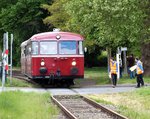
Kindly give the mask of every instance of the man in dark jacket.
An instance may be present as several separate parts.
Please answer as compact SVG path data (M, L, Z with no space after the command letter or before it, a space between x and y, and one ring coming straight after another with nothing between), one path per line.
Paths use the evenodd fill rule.
M133 66L135 65L135 59L132 53L127 59L128 63L128 72L130 76L130 79L135 78L135 73L130 71L129 69Z

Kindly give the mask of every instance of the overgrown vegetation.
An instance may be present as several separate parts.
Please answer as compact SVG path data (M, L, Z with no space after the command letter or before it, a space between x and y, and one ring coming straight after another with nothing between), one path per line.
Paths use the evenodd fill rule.
M1 4L0 15L0 28L1 26L0 33L0 38L3 39L3 33L6 32L13 33L14 35L13 54L13 65L17 66L20 65L20 61L19 63L20 57L20 44L24 41L28 39L34 34L36 34L40 32L48 31L48 27L45 26L42 20L44 18L47 13L47 12L41 9L40 6L43 3L48 3L48 0L9 0L9 2L5 2L8 0L0 0ZM1 39L0 41L1 45L3 44Z
M50 100L50 95L47 93L42 94L38 93L25 93L18 91L14 91L16 92L4 92L0 93L0 119L53 119L53 116L58 114L58 112L57 108L53 105L52 104Z
M150 115L150 101L149 103L150 95L150 87L145 87L147 88L141 88L135 91L131 92L122 93L112 94L108 94L94 95L90 95L89 97L100 103L107 105L110 105L115 106L118 112L126 116L131 119L149 119Z

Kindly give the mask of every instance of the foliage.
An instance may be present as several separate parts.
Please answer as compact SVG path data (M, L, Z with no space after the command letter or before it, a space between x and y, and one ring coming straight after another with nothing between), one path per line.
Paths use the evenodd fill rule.
M5 8L7 8L7 7L12 5L16 3L18 1L16 0L11 1L13 0L0 0L0 4L1 2L0 7L0 11ZM0 22L0 39L4 38L3 37L4 29L3 31L2 26ZM2 44L3 44L1 39L0 42L0 49L2 49Z
M102 51L101 53L102 54L97 57L97 58L99 62L99 66L104 66L102 67L107 66L107 52L106 51Z
M85 66L90 67L96 66L100 66L100 62L99 61L98 56L102 54L101 53L102 48L95 44L90 45L92 44L88 44L88 49L86 53L85 54Z
M117 51L113 49L115 49L119 46L126 47L128 47L128 49L131 49L130 51L139 56L142 55L143 63L146 67L145 68L146 73L147 71L147 75L150 75L149 70L149 65L147 64L148 60L149 59L144 56L149 56L149 52L141 52L141 47L144 43L148 44L150 40L150 14L149 16L150 10L150 1L148 0L140 1L142 0L121 0L123 1L117 0L79 0L73 1L75 0L70 0L66 5L65 7L67 12L70 16L71 18L67 24L69 29L79 33L84 34L86 41L88 40L91 41L86 44L88 47L88 45L92 46L94 43L95 48L95 44L104 47L102 48L109 47L114 51ZM144 47L142 47L142 51L144 51ZM131 51L133 48L135 50ZM91 47L88 48L91 49Z
M81 32L82 33L86 36L86 38L90 40L94 40L97 44L104 46L108 46L112 47L119 46L129 46L131 42L132 43L141 38L141 30L143 26L143 20L145 16L145 15L142 9L140 9L140 0L131 0L133 1L124 0L120 1L120 0L109 1L103 0L79 0L73 1L75 0L71 0L67 3L66 8L66 10L71 17L71 19L69 25L70 29ZM141 1L144 2L143 5L145 1Z
M146 17L144 19L144 24L143 31L143 35L144 37L143 38L146 44L149 43L150 43L150 1L149 0L145 0L147 1L147 4L145 4L143 3L141 7L142 7L142 10L143 8L146 15Z
M65 31L67 29L66 26L67 21L70 19L69 15L67 14L64 8L64 4L68 1L66 0L54 0L53 4L51 5L46 4L42 4L41 7L42 8L48 11L49 12L49 16L48 16L42 21L46 24L51 24L55 27L59 28L63 31Z
M24 41L25 40L29 39L32 35L40 32L45 31L47 30L45 26L42 21L42 17L44 17L43 12L43 11L40 7L41 3L43 3L47 1L45 0L19 0L14 4L9 5L5 8L2 8L1 12L0 13L0 20L1 30L6 32L7 31L14 34L14 39L15 39L13 51L14 51L13 53L15 54L13 58L14 65L15 64L19 64L20 50L20 43Z

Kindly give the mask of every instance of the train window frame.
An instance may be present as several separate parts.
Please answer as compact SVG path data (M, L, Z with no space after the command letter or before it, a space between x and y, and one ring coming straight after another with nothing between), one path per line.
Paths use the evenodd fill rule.
M61 40L60 42L59 40L58 47L58 51L59 55L77 55L78 54L77 49L78 49L77 46L78 45L77 41L73 40ZM60 44L63 42L75 42L75 53L69 53L67 52L68 53L64 52L66 51L62 52L60 46L61 48ZM66 50L68 50L67 48ZM64 47L64 49L65 49L65 48Z
M45 40L39 42L39 54L42 55L57 55L58 51L57 49L58 49L57 41L53 40L46 40L44 41ZM55 43L56 44L54 48L53 46L53 49L52 48L51 46L47 46L47 48L46 47L44 53L41 53L41 43L45 43L43 42L47 42L47 45L49 43ZM53 51L52 50L49 54L47 51L51 51L46 49L51 48ZM53 44L53 45L54 45L55 44ZM44 47L43 46L43 48L44 48ZM43 52L43 51L42 50L42 52Z
M83 49L83 41L79 41L78 44L78 51L79 55L83 55L84 54Z
M37 41L32 41L31 44L32 44L31 47L31 54L34 55L38 55L39 53L39 42ZM35 48L37 45L37 48L35 49L35 53L33 52L34 50L33 48L33 43L37 43L36 46L34 46Z

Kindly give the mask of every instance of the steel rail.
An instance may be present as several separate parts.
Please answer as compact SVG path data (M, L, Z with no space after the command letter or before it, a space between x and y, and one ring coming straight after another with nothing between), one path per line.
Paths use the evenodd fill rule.
M128 118L110 109L105 107L94 101L84 96L80 95L79 94L80 98L81 98L86 102L94 107L98 109L101 109L103 112L113 116L114 117L118 119L128 119ZM51 97L53 101L66 115L71 119L79 119L76 117L65 107L53 96L51 96Z
M128 118L110 109L101 105L98 103L84 96L80 96L82 99L83 97L83 101L84 100L88 103L99 109L103 110L104 112L109 113L109 114L115 116L113 117L117 117L117 119L128 119Z
M57 106L59 106L64 113L71 119L79 119L77 118L67 109L58 101L56 101L58 100L53 97L55 96L51 96L53 102L57 104Z
M41 86L39 84L31 80L27 79L27 77L15 75L16 76L11 76L14 78L20 79L32 84L39 86Z
M27 82L35 85L42 88L46 88L44 89L52 87L51 85L45 85L47 84L42 85L41 83L37 83L37 82L27 78L28 77L17 75L18 74L14 75L11 77L15 78L26 81Z

